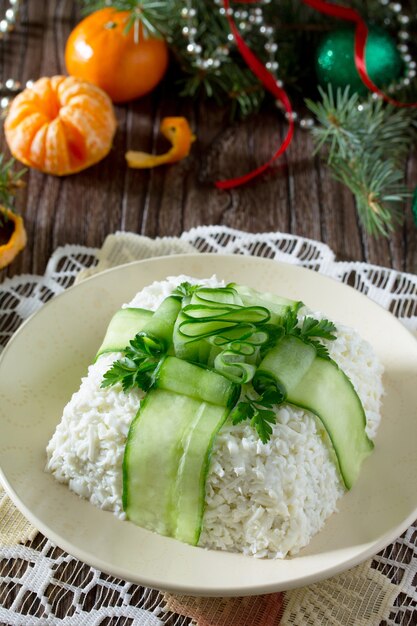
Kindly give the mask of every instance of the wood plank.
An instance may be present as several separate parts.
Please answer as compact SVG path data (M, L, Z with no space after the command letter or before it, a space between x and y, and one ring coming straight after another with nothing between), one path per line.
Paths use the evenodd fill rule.
M321 240L334 250L338 259L366 261L411 272L417 272L417 232L408 209L405 223L388 240L371 238L362 231L351 193L333 180L325 164L314 156L311 136L298 128L289 151L269 172L247 186L228 191L219 191L213 184L217 180L242 174L267 160L276 149L286 132L286 123L273 106L267 107L258 115L244 121L230 122L227 110L212 103L179 98L174 73L153 93L131 104L117 107L118 129L110 156L85 172L59 179L32 170L26 174L27 187L18 194L17 209L24 215L29 237L28 247L9 268L0 272L0 279L24 272L42 273L53 250L66 242L99 247L107 234L118 229L127 230L151 236L178 235L184 230L203 224L221 224L251 232L283 231ZM65 40L79 16L78 8L71 0L25 3L16 31L0 44L1 75L3 79L13 76L22 80L63 72ZM124 155L127 148L161 152L167 147L159 132L159 124L164 115L186 115L196 133L197 140L188 159L178 164L147 171L130 170L126 167ZM408 163L408 178L411 188L417 184L417 161L415 155ZM4 137L0 137L0 147L8 155Z

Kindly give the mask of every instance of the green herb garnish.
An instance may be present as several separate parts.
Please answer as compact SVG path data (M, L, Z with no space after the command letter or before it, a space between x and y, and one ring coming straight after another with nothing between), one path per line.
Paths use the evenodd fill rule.
M183 282L177 287L176 287L172 293L172 296L179 296L183 298L192 296L195 291L200 288L202 286L198 284L194 285L188 282Z
M318 320L311 317L305 317L300 326L298 324L297 314L291 310L284 319L283 324L285 334L295 336L299 338L306 343L314 346L319 357L329 359L329 355L327 347L321 343L318 339L323 339L332 341L336 339L335 333L337 329L333 322L326 319Z
M110 369L105 373L101 385L102 389L108 387L120 382L125 392L136 386L147 392L154 382L154 374L160 362L165 357L165 352L161 344L148 336L138 333L123 352L124 357L114 362Z
M281 404L285 399L283 394L276 389L269 388L260 396L256 399L246 396L244 401L239 402L231 414L232 422L235 425L249 419L252 427L254 427L262 442L265 444L269 441L272 434L272 425L276 423L276 415L272 408L275 405Z

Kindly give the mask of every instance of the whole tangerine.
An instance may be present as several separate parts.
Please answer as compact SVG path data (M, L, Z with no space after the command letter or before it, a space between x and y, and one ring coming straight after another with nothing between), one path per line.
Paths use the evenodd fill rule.
M65 52L65 63L69 74L92 82L105 91L115 103L125 102L142 96L154 89L164 76L168 63L168 47L163 39L153 37L146 33L139 22L128 27L132 17L130 11L119 11L109 7L94 12L81 21L74 29L67 40Z

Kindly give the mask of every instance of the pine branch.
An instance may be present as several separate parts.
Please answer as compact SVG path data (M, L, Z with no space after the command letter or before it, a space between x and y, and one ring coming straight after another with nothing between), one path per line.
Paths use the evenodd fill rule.
M83 13L91 13L100 9L110 6L118 11L128 11L130 15L125 28L126 32L139 23L142 25L144 36L165 37L169 36L170 30L170 22L178 16L176 11L178 3L173 0L111 0L110 2L106 0L81 0L84 7Z
M21 179L26 171L26 168L16 172L13 169L15 162L13 158L8 161L5 161L4 155L0 153L0 204L7 209L13 210L15 192L24 185L23 181ZM2 215L0 212L0 226L2 223Z
M316 152L323 151L334 177L348 187L354 194L359 217L368 234L388 236L400 219L401 214L398 205L411 195L403 182L406 157L417 136L417 113L412 109L401 109L370 98L362 105L356 94L350 95L348 88L344 91L338 90L335 95L330 85L327 93L320 89L321 102L306 101L307 106L316 116L318 125L311 130L316 144Z
M128 26L141 21L147 33L162 35L167 40L182 71L181 95L193 97L200 96L214 99L217 103L230 105L232 113L244 117L259 110L267 94L257 78L250 72L233 42L228 39L230 29L227 19L220 11L221 6L213 0L193 0L192 7L196 12L195 20L196 32L195 39L202 48L201 57L205 60L214 58L221 48L225 50L219 66L215 64L202 68L198 61L198 55L193 56L187 49L189 41L182 31L189 24L182 14L182 9L186 8L186 2L179 0L81 0L85 8L89 12L109 5L119 10L127 10L132 14ZM273 41L279 46L274 58L279 64L277 75L283 82L295 106L307 96L316 96L317 90L314 66L314 55L306 52L315 50L323 32L340 27L339 22L314 10L301 2L290 0L276 0L268 3L245 4L233 3L233 8L242 15L234 19L247 45L265 65L270 58L265 46L267 37L260 30L257 20L273 29ZM346 0L346 4L358 9L363 16L374 24L387 28L383 21L388 12L377 0L368 0L365 4L360 0ZM393 23L392 30L398 30L398 25ZM256 22L252 28L250 18Z

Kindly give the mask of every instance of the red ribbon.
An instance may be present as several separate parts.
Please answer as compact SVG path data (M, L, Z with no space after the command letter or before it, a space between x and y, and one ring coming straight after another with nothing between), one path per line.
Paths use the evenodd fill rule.
M244 184L262 173L270 167L274 161L286 151L292 140L294 129L293 113L291 103L285 91L277 83L276 79L248 47L240 35L238 30L232 18L228 13L230 6L229 0L223 0L224 6L231 31L233 34L239 51L245 61L254 74L261 82L264 86L276 99L282 103L288 115L289 121L289 126L287 134L279 149L275 153L268 161L254 170L242 176L231 179L218 181L215 183L217 188L222 189L230 189Z
M230 6L230 0L223 0L224 6L231 31L234 37L238 50L248 66L265 87L284 107L289 119L289 128L286 136L280 147L268 161L254 170L240 177L215 182L217 188L224 189L230 189L244 184L262 173L270 167L276 159L282 155L290 145L294 132L294 124L291 103L286 93L277 83L276 79L265 67L248 47L242 38L232 18L228 13ZM392 98L379 89L369 77L366 67L365 54L366 44L369 32L366 23L360 14L354 9L330 3L325 0L301 0L306 4L318 11L333 17L352 22L356 25L355 30L355 38L354 59L357 70L363 82L372 92L376 93L386 101L397 107L417 107L417 103L402 103ZM243 4L256 4L258 0L239 0Z
M328 15L341 19L352 22L356 25L355 32L355 38L354 59L357 70L363 82L372 92L376 93L386 101L397 107L417 107L417 103L402 103L392 98L379 89L374 83L369 76L366 67L365 54L366 44L369 32L366 23L360 14L354 9L346 7L335 5L324 0L303 0L303 2L316 10Z

